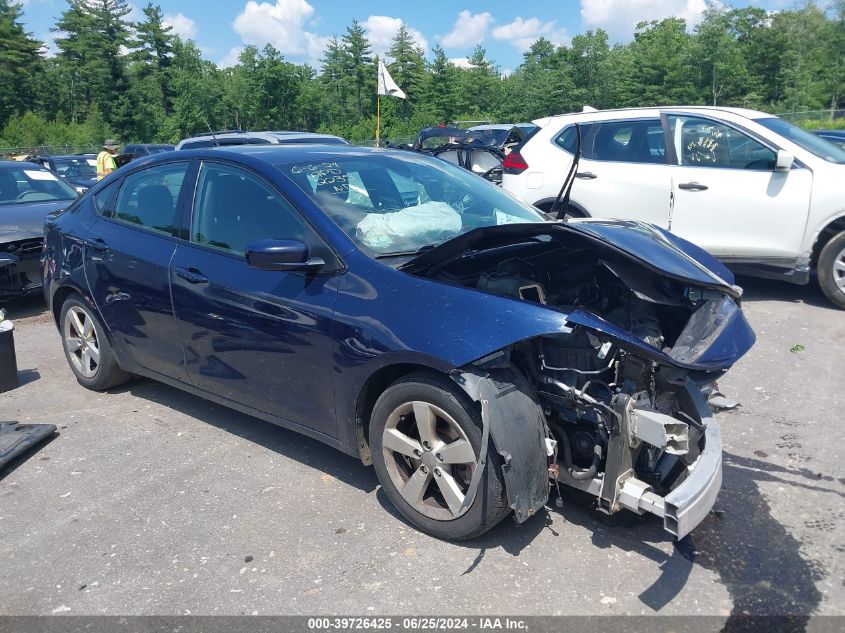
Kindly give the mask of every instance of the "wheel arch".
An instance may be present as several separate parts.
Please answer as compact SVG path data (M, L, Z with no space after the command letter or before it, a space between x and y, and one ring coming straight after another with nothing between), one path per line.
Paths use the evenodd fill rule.
M549 212L554 203L555 198L544 198L533 203L533 205L545 213ZM568 202L568 208L577 211L581 217L588 218L593 216L581 205L571 200Z
M70 285L65 285L56 289L52 297L51 310L57 327L61 327L60 318L63 305L69 296L73 294L78 294L85 298L85 294L79 289Z
M833 219L819 231L813 246L811 257L811 265L814 269L817 265L820 254L824 247L830 240L841 232L845 230L845 210L841 215Z
M422 372L444 377L448 377L448 372L429 364L419 362L397 362L382 366L373 372L366 380L359 391L355 407L356 438L359 457L365 465L372 465L369 436L369 429L373 408L378 398L390 385L404 377L414 373Z

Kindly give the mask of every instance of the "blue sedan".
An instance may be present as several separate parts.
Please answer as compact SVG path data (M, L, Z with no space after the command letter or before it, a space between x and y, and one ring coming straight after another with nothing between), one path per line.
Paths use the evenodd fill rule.
M681 538L711 509L721 482L721 439L700 388L729 370L755 340L739 306L740 292L728 270L699 248L651 225L618 221L552 222L477 176L443 161L407 152L313 145L230 147L162 154L135 162L105 179L68 209L47 219L44 265L45 294L55 316L70 368L83 386L104 391L140 374L313 437L373 465L388 498L411 524L439 538L468 539L486 531L510 513L520 523L539 511L562 486L585 490L607 514L626 509L658 515L667 531Z

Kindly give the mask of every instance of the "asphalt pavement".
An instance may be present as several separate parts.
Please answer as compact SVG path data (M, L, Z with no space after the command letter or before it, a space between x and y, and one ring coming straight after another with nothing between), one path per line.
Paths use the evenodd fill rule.
M745 309L759 339L756 345L719 384L723 393L741 402L739 409L719 414L725 447L724 484L714 513L686 539L676 545L650 516L611 523L573 498L561 509L551 507L519 527L510 519L477 540L458 544L439 541L413 530L389 505L372 469L318 442L146 379L103 394L90 392L77 384L66 364L52 318L37 298L11 304L22 387L0 395L0 418L60 427L52 441L0 472L0 614L306 614L506 614L519 615L594 614L776 615L845 614L845 461L843 457L843 375L845 371L845 313L829 306L816 288L741 279L746 288Z

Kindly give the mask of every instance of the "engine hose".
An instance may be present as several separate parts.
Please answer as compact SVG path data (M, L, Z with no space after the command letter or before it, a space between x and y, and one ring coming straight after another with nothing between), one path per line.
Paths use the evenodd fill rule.
M593 460L591 466L586 469L581 469L573 465L572 461L570 441L568 435L565 430L558 425L558 431L562 434L563 456L565 471L575 480L580 481L592 479L596 476L602 457L602 447L601 443L597 443L594 448ZM599 429L598 432L600 436L605 435L603 431Z

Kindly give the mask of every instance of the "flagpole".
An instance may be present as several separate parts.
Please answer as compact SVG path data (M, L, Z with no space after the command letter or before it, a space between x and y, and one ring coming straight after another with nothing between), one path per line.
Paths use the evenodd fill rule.
M376 138L376 147L380 147L380 95L377 95L377 115Z

